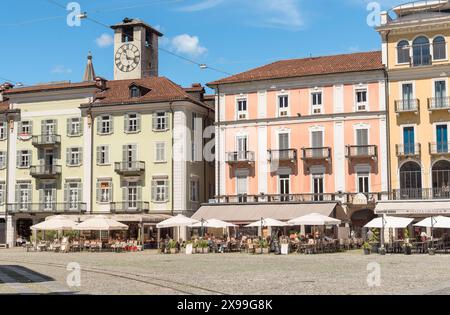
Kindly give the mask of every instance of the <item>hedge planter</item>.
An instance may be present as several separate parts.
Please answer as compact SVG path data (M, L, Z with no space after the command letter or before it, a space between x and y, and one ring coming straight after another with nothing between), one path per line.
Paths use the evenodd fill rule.
M170 254L177 254L178 252L179 251L175 248L171 248L170 250Z
M262 254L269 254L269 248L262 248Z

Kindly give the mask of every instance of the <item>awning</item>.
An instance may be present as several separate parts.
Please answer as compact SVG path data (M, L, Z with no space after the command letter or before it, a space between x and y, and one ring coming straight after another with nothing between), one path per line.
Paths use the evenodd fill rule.
M198 220L219 219L227 222L244 224L256 221L262 218L270 218L282 221L287 221L305 215L312 213L318 213L343 220L347 220L347 216L341 206L337 203L286 203L280 204L276 203L248 204L212 204L204 205L191 217Z
M375 214L401 215L420 216L424 216L444 214L450 214L450 201L432 200L425 200L421 201L411 200L402 200L400 201L381 201L376 205L375 210Z
M124 223L133 222L151 223L156 224L165 220L172 217L171 215L161 214L100 214L96 215L63 215L67 218L77 222L79 221L82 222L99 215L103 215L110 219L120 222ZM50 216L45 219L48 220L55 216Z

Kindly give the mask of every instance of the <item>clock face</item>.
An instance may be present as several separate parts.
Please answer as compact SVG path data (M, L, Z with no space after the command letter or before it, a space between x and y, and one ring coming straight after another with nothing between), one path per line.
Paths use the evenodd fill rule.
M138 65L140 61L141 55L139 49L135 45L131 44L124 44L116 51L115 58L115 63L117 68L123 72L129 72L135 69Z

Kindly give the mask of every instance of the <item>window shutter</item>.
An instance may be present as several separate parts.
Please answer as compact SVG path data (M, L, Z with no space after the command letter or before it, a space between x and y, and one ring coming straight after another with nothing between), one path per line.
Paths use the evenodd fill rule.
M71 158L71 148L67 148L66 151L66 165L72 165Z
M83 148L79 147L81 148L78 148L79 152L79 165L83 165Z
M129 200L128 197L128 191L127 187L122 187L122 198L123 202L127 202Z
M96 199L97 203L100 203L101 199L101 184L98 180L97 182L96 185Z
M114 133L114 121L113 116L110 115L109 117L110 125L110 133Z
M42 205L44 202L44 189L41 187L39 187L39 203Z
M21 185L17 184L14 186L16 187L15 192L15 203L20 203L20 186Z
M127 157L128 147L127 145L123 145L122 154L123 152L122 156L122 160L123 162L127 162Z
M152 116L152 130L156 130L156 126L157 128L156 123L157 117L157 113L153 113Z
M29 134L32 135L33 133L33 121L30 120L29 123L29 131L30 129Z
M22 121L19 121L18 124L18 131L20 135L22 132L22 128L23 124ZM3 128L4 124L2 122L1 124L1 128Z
M52 194L51 198L52 197L51 199L52 203L56 203L57 199L56 200L57 195L57 191L56 188L52 188Z
M66 182L64 185L64 203L68 204L70 200L69 199L69 183Z
M84 126L83 125L84 121L82 117L80 117L79 120L79 132L80 130L79 134L82 135L83 133Z
M66 129L67 135L72 135L72 130L71 125L72 119L70 118L68 118L66 122Z
M126 114L124 118L124 131L126 134L129 130L129 114Z
M95 163L100 164L101 164L101 146L97 146L96 149L96 160L97 162Z
M167 179L165 182L165 201L169 201L170 197L169 185L169 181Z
M58 134L58 121L57 120L53 120L54 128L54 134Z
M45 120L41 120L41 135L44 135L45 133Z
M140 132L141 130L141 114L138 113L136 117L137 121L136 122L137 127L136 128L137 130L135 131Z
M33 154L31 150L27 151L29 152L29 159L27 167L30 167L33 163Z
M106 147L105 145L105 164L109 164L110 163L109 154L110 154L109 151L111 150L109 150L110 148L108 144Z
M78 196L78 200L80 203L83 202L83 193L82 184L81 182L77 184Z
M131 149L132 151L132 157L133 161L137 161L137 145L132 145Z
M103 117L99 116L95 119L97 120L97 133L100 134L102 133L102 128L101 130L102 122L102 118Z
M22 155L20 149L18 152L17 150L17 154L16 167L19 168L20 166L21 157Z
M113 183L111 182L109 182L109 185L110 197L109 196L110 200L108 201L113 202L114 198L113 200Z
M140 202L142 201L142 187L140 186L138 187L137 188L137 201Z

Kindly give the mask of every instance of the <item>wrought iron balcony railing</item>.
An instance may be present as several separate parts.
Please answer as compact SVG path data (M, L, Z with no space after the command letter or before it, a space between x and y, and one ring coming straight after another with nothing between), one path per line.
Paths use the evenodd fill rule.
M122 175L138 175L145 171L145 162L139 161L134 161L132 162L116 162L115 165L115 172Z
M42 165L40 166L31 166L30 169L30 174L32 177L44 179L48 178L49 179L55 178L61 175L62 171L62 166L58 165Z
M240 151L236 152L231 152L227 153L227 163L233 164L241 162L247 162L252 163L250 162L255 162L255 153L251 151Z
M296 162L297 160L297 150L295 149L282 149L280 150L270 150L268 151L269 155L269 160L272 161L287 161Z
M406 157L419 156L421 153L421 144L419 143L413 143L409 144L397 144L396 147L396 153L397 157Z
M450 154L450 142L438 142L436 143L429 143L429 150L431 155L443 155Z
M149 212L150 207L149 206L149 202L137 201L126 201L124 202L115 202L110 204L110 209L112 213L145 213Z
M346 146L347 151L346 156L346 157L350 159L357 158L377 158L378 153L377 150L377 146L375 145L350 145Z
M395 111L397 114L410 112L417 113L419 112L420 108L420 101L417 99L404 99L400 100L395 100Z
M331 157L331 148L329 147L321 147L319 148L302 148L302 159L305 160L313 160L330 159Z
M61 213L82 213L86 212L87 208L85 203L63 203L46 202L42 203L23 203L7 204L7 213L50 213L56 214Z
M442 199L450 199L450 189L447 185L442 187L428 188L409 188L399 189L393 190L389 197L390 200L419 200Z
M445 110L450 110L450 97L442 97L438 98L429 98L428 101L428 108L430 111Z
M55 146L60 144L61 142L61 136L59 135L53 134L49 134L47 135L43 135L33 136L32 139L32 145L35 146Z
M329 193L317 194L312 193L308 194L271 194L249 195L235 195L219 196L215 198L217 203L272 203L289 202L298 203L302 202L337 201L337 194Z

